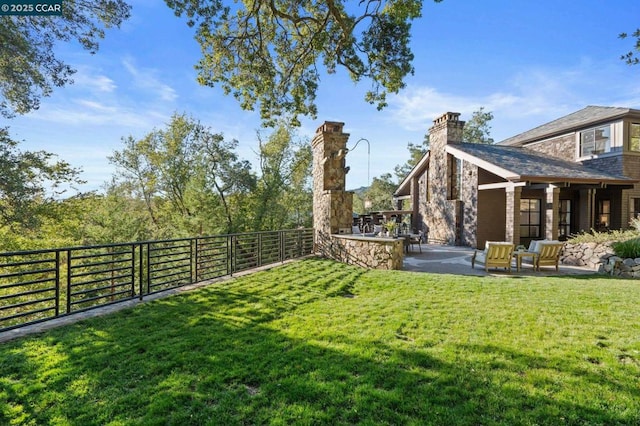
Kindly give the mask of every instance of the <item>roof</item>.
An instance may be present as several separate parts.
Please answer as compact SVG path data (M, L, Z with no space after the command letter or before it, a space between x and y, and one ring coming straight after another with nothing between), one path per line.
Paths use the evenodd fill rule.
M555 182L625 184L631 184L637 181L621 175L617 175L594 169L580 163L555 158L525 148L510 146L470 143L447 144L446 150L453 155L487 170L507 180L515 182L521 181L542 182L550 183Z
M517 135L499 142L498 145L521 146L527 143L578 130L579 129L617 119L629 114L640 115L640 110L628 108L614 107L588 106L580 110Z
M411 190L410 187L410 183L413 177L422 175L426 169L429 163L430 151L428 151L400 183L394 195L405 195L410 194Z

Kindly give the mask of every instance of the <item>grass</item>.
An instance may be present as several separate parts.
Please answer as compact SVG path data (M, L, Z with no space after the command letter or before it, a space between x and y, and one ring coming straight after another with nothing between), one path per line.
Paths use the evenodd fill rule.
M597 277L473 277L365 270L325 260L309 259L149 303L0 345L0 425L83 425L332 424L536 425L545 424L604 425L640 423L640 286L637 281Z

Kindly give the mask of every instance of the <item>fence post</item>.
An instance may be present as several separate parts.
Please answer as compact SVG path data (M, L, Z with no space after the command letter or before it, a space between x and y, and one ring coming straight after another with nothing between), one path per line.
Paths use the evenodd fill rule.
M236 238L233 234L229 236L229 240L230 252L231 256L229 256L230 263L229 264L230 266L229 271L229 275L233 275L235 271L236 259Z
M151 260L150 256L151 248L151 243L146 243L146 256L147 264L146 262L147 278L147 294L151 293L150 292L151 280L152 271L151 270Z
M56 263L55 270L55 317L58 317L60 312L60 284L61 286L60 279L60 275L61 277L60 271L61 267L60 260L60 251L56 249L55 256L55 265Z
M139 253L138 255L139 261L139 300L143 301L144 282L143 278L144 272L144 264L143 249L143 245L141 244L137 244Z
M192 280L194 276L194 265L195 267L195 282L200 282L199 275L198 261L199 259L199 247L198 243L199 239L195 237L192 247L195 246L195 252L193 256L192 254Z
M71 262L71 250L67 250L67 283L66 308L66 312L67 314L71 313L71 277L72 273Z

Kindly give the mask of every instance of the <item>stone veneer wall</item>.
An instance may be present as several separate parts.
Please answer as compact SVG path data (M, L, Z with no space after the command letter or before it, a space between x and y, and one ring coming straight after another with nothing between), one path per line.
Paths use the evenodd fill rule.
M351 264L367 268L390 270L401 270L403 265L403 259L404 241L399 239L372 237L361 237L349 235L325 235L317 234L316 237L321 239L317 245L319 249L318 254L344 263Z
M462 174L461 197L462 205L461 236L460 245L471 247L477 247L478 213L478 167L468 162L462 161Z
M569 134L526 145L526 148L534 151L565 160L574 160L576 155L576 137L574 133Z

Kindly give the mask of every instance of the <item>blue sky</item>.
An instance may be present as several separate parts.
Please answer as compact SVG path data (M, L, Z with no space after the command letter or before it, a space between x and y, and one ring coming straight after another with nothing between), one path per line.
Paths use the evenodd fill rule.
M445 0L438 4L425 0L422 18L414 23L412 45L415 56L415 74L406 80L407 89L389 97L389 106L381 112L363 100L369 82L354 84L344 71L322 78L318 95L318 119L303 119L299 136L309 138L323 121L341 121L350 135L349 148L360 138L366 138L371 145L370 171L368 176L366 144L362 144L346 158L351 170L347 178L347 189L368 185L368 179L390 171L408 159L407 142L420 143L434 118L447 111L460 112L465 120L481 106L494 113L491 135L497 142L589 105L640 108L640 66L630 67L618 58L632 47L631 40L619 40L618 33L640 27L640 1L601 1ZM59 55L78 71L73 85L56 89L51 97L43 99L40 110L6 121L13 138L22 141L22 149L41 149L56 153L59 157L84 170L82 177L89 182L81 190L97 190L115 171L106 158L121 147L121 137L142 137L155 128L163 128L174 112L189 114L228 138L239 140L238 154L244 159L256 162L256 131L260 130L259 114L241 109L234 98L223 95L222 89L198 86L194 66L200 58L199 46L183 19L176 18L162 0L132 0L132 17L119 30L110 30L96 55L90 55L74 43L58 46Z

